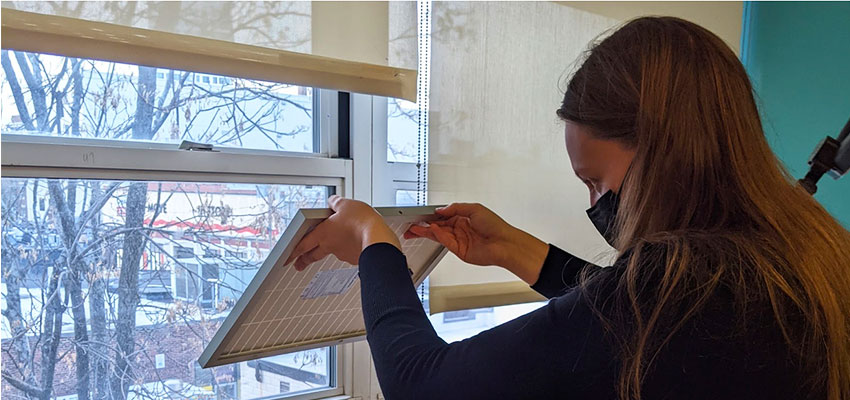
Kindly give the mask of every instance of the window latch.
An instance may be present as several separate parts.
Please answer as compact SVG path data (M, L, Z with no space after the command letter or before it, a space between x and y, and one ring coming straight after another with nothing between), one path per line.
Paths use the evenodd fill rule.
M215 150L212 144L196 142L189 141L184 139L180 144L178 148L182 150L214 152L218 152L218 150Z

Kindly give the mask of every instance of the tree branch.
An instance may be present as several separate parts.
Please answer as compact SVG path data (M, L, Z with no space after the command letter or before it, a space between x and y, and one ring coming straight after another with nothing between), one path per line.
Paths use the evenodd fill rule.
M24 96L13 67L8 54L8 50L2 50L2 66L14 98L16 107L25 129L31 131L35 131L32 119L27 108Z
M24 382L14 377L6 371L2 371L2 378L6 380L10 385L23 392L33 397L38 398L44 396L45 391L39 388Z

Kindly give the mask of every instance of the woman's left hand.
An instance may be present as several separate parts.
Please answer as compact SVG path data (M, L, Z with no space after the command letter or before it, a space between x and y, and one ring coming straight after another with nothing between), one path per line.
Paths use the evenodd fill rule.
M288 265L294 260L296 270L300 271L305 269L312 263L323 259L331 253L340 260L353 265L358 265L360 253L371 244L387 242L401 249L399 238L384 222L382 217L369 204L335 195L328 198L328 203L334 214L318 225L300 241L284 265Z

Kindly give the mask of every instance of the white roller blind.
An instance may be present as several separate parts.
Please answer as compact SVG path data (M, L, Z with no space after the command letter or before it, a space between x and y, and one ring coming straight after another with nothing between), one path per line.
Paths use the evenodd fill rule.
M555 115L563 95L562 89L581 52L599 34L631 17L648 14L667 14L685 17L712 29L736 48L740 34L741 2L672 4L668 8L662 3L580 3L574 8L571 3L459 2L435 2L433 8L430 127L429 202L436 204L462 201L483 203L513 224L544 240L591 261L603 262L614 254L588 220L585 210L589 205L587 188L573 175L565 148L562 124ZM541 298L523 282L501 268L468 266L449 254L430 276L430 308L432 313L533 301Z
M2 7L43 14L61 16L194 36L303 53L311 53L312 47L311 33L312 2L212 1L78 1L56 2L32 1L3 1Z
M3 2L4 49L14 45L21 50L53 52L76 50L75 56L144 64L133 57L149 60L147 64L165 67L246 77L404 98L415 100L415 46L413 52L414 63L409 62L410 56L388 57L390 31L416 25L415 15L411 18L397 15L391 19L389 4L377 2L334 2L264 1L166 2L126 1L104 2ZM124 54L115 48L120 44L132 49ZM43 39L41 44L26 40L27 36ZM17 13L13 10L35 13L31 15ZM395 46L394 51L405 51L403 47Z

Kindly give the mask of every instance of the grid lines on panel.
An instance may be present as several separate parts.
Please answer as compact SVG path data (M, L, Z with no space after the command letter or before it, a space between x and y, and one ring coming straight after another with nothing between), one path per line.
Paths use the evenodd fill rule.
M303 298L302 294L315 276L324 271L352 268L350 264L338 260L333 256L329 256L313 264L303 271L297 271L290 266L282 266L282 260L277 261L253 294L238 323L231 327L219 350L219 357L228 358L247 355L262 357L266 351L275 351L335 338L361 336L366 333L361 310L360 285L358 278L344 293L325 295L314 298ZM417 277L423 275L423 271L442 249L440 245L427 239L403 239L403 234L412 223L410 217L389 216L384 218L390 227L400 238L402 250L408 261L408 265Z

